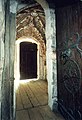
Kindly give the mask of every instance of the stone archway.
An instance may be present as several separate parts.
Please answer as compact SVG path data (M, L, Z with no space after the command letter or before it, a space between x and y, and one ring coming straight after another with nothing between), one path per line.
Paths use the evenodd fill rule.
M11 120L14 118L15 118L15 88L13 88L14 86L14 53L15 48L16 32L16 17L17 1L11 0L10 0L10 4L7 0L5 3L6 5L5 9L6 13L5 21L6 19L6 24L5 29L6 27L5 34L5 42L2 41L3 46L2 50L5 50L5 54L3 51L3 55L5 58L3 70L3 82L2 89L3 92L2 97L3 95L2 108L3 108L1 112L2 112L2 119ZM49 98L48 103L52 110L53 109L54 109L53 105L57 105L57 82L56 59L56 53L55 55L56 48L55 27L55 11L53 7L48 8L50 7L49 6L47 2L43 0L36 0L42 7L43 8L45 12L46 24L46 47L47 49L46 54L47 66L47 70L48 88L48 92ZM2 59L1 64L3 63L3 60ZM1 12L4 13L4 10ZM3 89L4 89L6 90L3 91ZM3 17L4 19L4 14ZM4 35L4 30L3 32ZM3 23L5 23L4 21ZM4 29L4 27L2 28ZM5 45L5 49L4 48ZM6 89L5 87L6 85ZM14 113L13 111L14 109ZM2 38L3 40L3 37Z
M48 88L48 103L51 109L53 110L57 110L57 70L56 66L57 68L56 55L56 33L55 18L55 10L54 6L50 7L50 6L46 0L36 0L42 7L44 9L45 15L46 24L45 26L46 30L45 35L46 33L46 52L47 68L47 72Z

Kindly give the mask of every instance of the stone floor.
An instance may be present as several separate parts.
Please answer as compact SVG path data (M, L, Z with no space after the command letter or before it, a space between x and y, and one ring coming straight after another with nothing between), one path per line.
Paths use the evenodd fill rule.
M17 108L16 106L17 109L16 110L16 120L64 120L64 119L60 114L55 112L55 113L51 111L48 105L48 101L47 86L47 82L45 81L32 81L32 82L21 84L19 86L17 90L16 97L17 98L16 101L17 105L16 103Z

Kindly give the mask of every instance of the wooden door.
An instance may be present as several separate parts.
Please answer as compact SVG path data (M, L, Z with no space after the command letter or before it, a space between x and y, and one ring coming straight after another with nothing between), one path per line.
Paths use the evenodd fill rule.
M77 3L69 6L58 8L56 8L56 16L57 34L57 57L58 75L58 107L61 113L64 115L65 119L66 120L82 120L82 3Z
M37 45L34 43L26 42L22 42L20 45L20 79L25 80L23 79L28 79L37 78Z

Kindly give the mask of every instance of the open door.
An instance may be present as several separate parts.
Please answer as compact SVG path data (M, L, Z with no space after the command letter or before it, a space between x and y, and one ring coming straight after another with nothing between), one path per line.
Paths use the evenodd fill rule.
M24 80L25 79L30 79L37 78L37 44L29 42L21 42L20 45L20 79Z
M69 6L58 8L56 10L57 31L57 57L58 75L58 107L61 113L64 115L65 119L66 120L82 120L82 3L74 4Z

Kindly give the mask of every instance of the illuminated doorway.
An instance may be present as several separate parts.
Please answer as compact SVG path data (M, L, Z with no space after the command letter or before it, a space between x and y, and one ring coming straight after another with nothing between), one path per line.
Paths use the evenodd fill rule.
M20 80L28 79L37 78L37 45L35 43L27 42L21 42L20 45Z
M20 81L21 83L22 81L19 80L23 80L24 83L24 79L26 82L26 80L30 81L31 80L38 80L39 78L39 43L34 40L30 38L21 38L16 41L15 56L15 75L16 85L18 86Z

